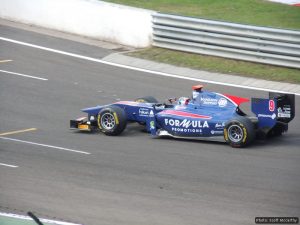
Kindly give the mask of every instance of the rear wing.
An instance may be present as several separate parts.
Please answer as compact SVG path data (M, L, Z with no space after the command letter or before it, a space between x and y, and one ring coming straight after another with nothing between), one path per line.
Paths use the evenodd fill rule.
M269 99L256 98L252 98L251 105L251 109L253 113L257 116L258 120L258 128L267 132L271 129L278 123L282 123L286 124L290 122L294 118L295 114L295 94L289 94L270 92L269 95Z
M295 116L295 95L293 94L284 94L280 93L270 92L269 95L269 99L275 99L277 102L277 120L285 123L289 123Z

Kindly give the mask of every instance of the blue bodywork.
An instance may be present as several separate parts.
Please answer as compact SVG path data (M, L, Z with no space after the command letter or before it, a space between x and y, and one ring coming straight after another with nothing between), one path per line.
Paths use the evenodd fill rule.
M240 110L239 105L250 100L244 98L220 94L215 92L202 91L202 85L193 89L193 98L179 98L179 100L172 104L145 103L132 101L121 101L106 105L83 109L82 111L88 114L87 121L93 126L97 126L97 116L101 110L113 105L120 107L124 110L128 121L135 122L146 125L147 131L154 136L160 136L167 135L177 137L193 138L198 137L203 138L220 137L220 140L224 140L224 128L227 122L238 116L247 116ZM252 110L257 117L251 119L255 125L256 130L262 130L267 133L270 130L278 123L277 97L269 99L252 99Z

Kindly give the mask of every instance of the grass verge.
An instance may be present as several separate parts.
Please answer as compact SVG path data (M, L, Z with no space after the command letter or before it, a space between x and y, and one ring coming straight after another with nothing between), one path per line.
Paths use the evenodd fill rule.
M142 8L149 9L162 12L195 17L200 17L210 19L227 21L239 23L282 28L295 29L300 29L300 7L292 6L278 3L270 2L266 0L105 0L109 2L117 3Z
M249 24L282 28L295 29L300 30L300 7L291 6L278 3L271 2L264 0L183 0L105 0L108 2L116 3L168 13L218 20L228 21L238 23ZM216 57L200 55L158 48L151 48L127 54L131 56L190 68L235 75L252 77L257 78L276 81L280 81L300 84L300 70L241 61L227 59Z
M221 58L219 57L207 56L171 50L153 47L151 48L137 51L133 52L127 53L127 55L134 57L165 63L183 67L221 73L242 76L257 78L261 79L286 82L300 84L300 70L268 65L235 60Z

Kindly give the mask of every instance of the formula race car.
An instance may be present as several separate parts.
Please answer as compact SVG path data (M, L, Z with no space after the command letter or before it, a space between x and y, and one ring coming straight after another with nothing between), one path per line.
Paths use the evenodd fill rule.
M115 136L121 134L124 130L128 122L136 122L145 126L148 132L155 137L160 136L170 136L176 138L188 138L221 141L226 142L233 147L243 147L249 145L256 137L261 138L280 135L288 130L288 123L295 117L295 97L293 94L269 93L269 99L257 98L251 98L251 110L257 116L248 116L239 107L241 103L249 102L250 99L213 92L203 91L203 85L197 85L192 88L192 98L182 97L178 99L169 99L167 103L159 103L155 98L150 96L137 99L134 101L121 101L106 105L83 109L81 110L89 115L85 117L70 121L70 128L85 131L90 131L99 130L108 135Z

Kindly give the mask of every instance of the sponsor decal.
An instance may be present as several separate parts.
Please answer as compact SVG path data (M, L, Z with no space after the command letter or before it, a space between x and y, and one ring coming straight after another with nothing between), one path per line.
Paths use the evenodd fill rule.
M143 116L148 117L150 114L150 110L147 108L140 108L139 111L139 116Z
M199 92L195 91L193 91L192 95L193 93L193 99L195 99L199 96Z
M274 112L272 115L260 114L258 114L258 117L266 118L270 118L274 120L276 118L276 114Z
M164 121L166 126L171 126L172 131L176 132L193 133L202 133L202 128L209 128L209 125L207 121L200 121L184 119L185 120L169 119L165 119Z
M217 106L222 107L223 107L227 106L228 102L229 101L225 98L222 98L218 99L205 97L201 97L200 100L203 105Z
M278 109L278 117L281 118L291 118L291 110L290 106L286 106L282 108L280 106Z
M168 125L176 127L191 128L189 127L196 128L209 128L208 122L207 121L191 120L185 119L181 121L182 120L172 119L165 119L165 125Z
M215 135L219 134L223 134L224 133L223 130L215 131L217 130L211 130L211 134L213 135L217 134Z
M172 131L176 132L189 133L202 133L202 129L189 129L174 127L172 127Z
M217 99L209 98L201 97L200 100L202 103L202 104L207 105L217 105L218 104L218 100Z
M155 129L155 125L154 121L151 121L150 124L150 128L151 130Z
M274 112L275 108L275 104L274 100L269 100L269 111Z
M226 100L228 99L222 98L221 97L218 101L218 105L219 107L223 107L227 106L228 101Z
M215 128L218 129L223 129L225 126L225 122L221 123L216 123Z

